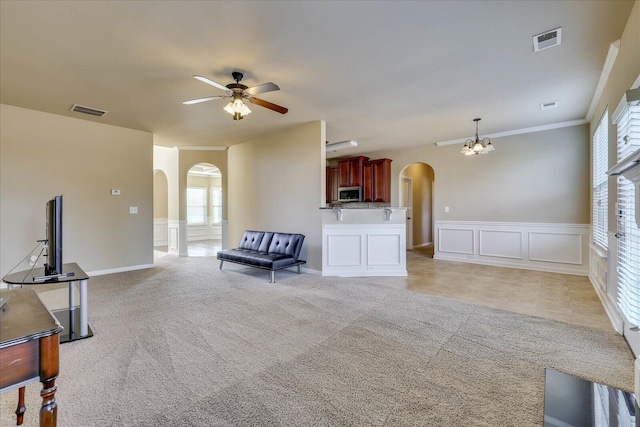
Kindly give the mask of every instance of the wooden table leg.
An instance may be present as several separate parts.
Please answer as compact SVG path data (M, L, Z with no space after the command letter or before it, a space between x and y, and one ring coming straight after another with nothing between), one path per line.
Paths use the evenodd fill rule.
M55 393L57 389L55 383L59 370L59 335L58 334L40 339L40 379L43 385L43 389L41 390L42 404L40 411L40 427L51 426L55 427L57 424L57 403L55 399Z
M24 414L26 410L25 403L25 388L24 386L19 388L18 395L18 404L17 408L15 412L17 416L17 425L22 425L23 423Z
M55 399L55 393L57 389L55 385L55 378L54 380L43 382L43 388L40 393L43 399L40 411L40 427L51 426L55 427L57 424L57 403Z

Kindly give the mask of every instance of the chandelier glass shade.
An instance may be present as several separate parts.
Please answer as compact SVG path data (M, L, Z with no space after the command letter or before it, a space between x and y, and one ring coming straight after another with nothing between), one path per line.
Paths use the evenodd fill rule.
M466 140L461 152L466 155L488 154L489 152L494 151L494 147L492 144L490 139L486 137L481 139L478 136L478 123L481 119L479 118L473 119L476 123L476 127L475 140L469 139Z
M240 97L234 97L234 100L227 105L224 110L233 115L233 120L240 120L247 114L251 113L251 110L244 103Z

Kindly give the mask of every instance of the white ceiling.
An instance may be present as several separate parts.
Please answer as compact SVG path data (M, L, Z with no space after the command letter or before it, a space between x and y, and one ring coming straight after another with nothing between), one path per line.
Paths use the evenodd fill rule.
M278 129L314 120L327 120L327 139L332 142L351 139L359 142L358 152L431 143L469 137L475 132L473 118L481 116L480 135L584 119L591 103L610 44L621 36L634 1L399 1L357 2L143 1L4 1L0 2L0 102L12 105L155 133L157 143L169 146L230 146ZM290 108L286 116L249 103L253 113L238 122L222 109L228 101L222 100L186 106L181 101L222 94L217 89L191 78L198 73L225 85L232 82L231 71L244 71L247 86L273 81L282 90L259 95L263 99ZM562 45L533 53L532 35L562 26ZM74 103L109 111L102 119L68 111ZM540 103L559 101L558 109L540 111Z

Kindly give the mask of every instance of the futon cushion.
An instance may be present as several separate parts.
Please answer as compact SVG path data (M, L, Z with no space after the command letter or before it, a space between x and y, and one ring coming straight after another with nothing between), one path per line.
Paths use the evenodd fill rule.
M263 239L265 232L246 230L243 235L238 246L239 249L258 250Z
M218 252L218 259L262 267L272 269L277 269L283 266L289 265L294 261L290 255L252 251L241 249L230 249Z
M297 248L301 235L297 234L281 233L274 233L273 237L269 246L268 253L276 253L283 254L291 256L296 257Z

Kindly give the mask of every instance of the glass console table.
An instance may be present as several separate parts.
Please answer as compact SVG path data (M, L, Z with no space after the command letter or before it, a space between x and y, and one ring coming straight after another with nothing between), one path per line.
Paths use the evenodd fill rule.
M551 369L546 369L544 412L544 427L640 427L640 415L634 394L618 389L559 372Z
M30 286L37 285L63 283L68 283L69 289L69 302L68 309L52 310L51 311L64 329L60 336L60 343L64 343L79 340L93 336L93 333L88 323L87 287L89 276L75 263L63 264L63 274L69 276L55 278L44 281L37 278L44 276L44 268L42 267L9 274L1 280L8 284L10 289L18 285L26 285ZM79 283L79 310L76 310L75 303L75 295L76 283ZM78 317L75 311L79 311Z

